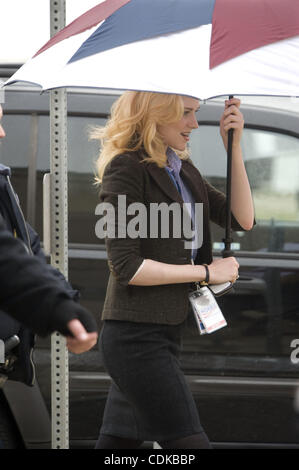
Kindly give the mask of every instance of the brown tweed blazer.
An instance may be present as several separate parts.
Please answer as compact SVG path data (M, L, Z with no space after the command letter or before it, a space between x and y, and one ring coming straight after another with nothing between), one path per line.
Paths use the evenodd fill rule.
M169 238L162 238L159 225L158 238L106 238L106 244L110 274L102 316L102 319L124 320L138 322L169 324L178 324L184 321L188 313L188 292L190 288L190 283L162 285L158 286L136 286L128 284L142 263L146 258L170 264L189 264L191 260L191 250L185 248L185 237L174 238L171 229ZM136 202L142 202L147 209L147 227L149 227L150 203L163 203L171 204L176 201L182 206L183 202L180 195L166 170L158 167L155 163L143 163L144 154L140 152L120 155L114 158L106 168L104 175L100 193L100 202L111 203L116 210L115 224L118 225L118 195L126 195L126 205ZM212 249L209 222L210 220L224 227L225 223L225 196L210 185L202 176L190 160L184 160L182 164L181 175L193 194L195 201L203 203L203 225L202 229L203 243L197 254L195 264L212 263ZM236 220L232 214L232 230L243 230ZM132 220L134 216L127 216L126 223ZM172 226L172 220L170 215L170 226Z

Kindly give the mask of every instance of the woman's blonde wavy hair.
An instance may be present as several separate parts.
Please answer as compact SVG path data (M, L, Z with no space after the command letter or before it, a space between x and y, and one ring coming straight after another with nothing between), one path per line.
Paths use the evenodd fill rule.
M142 161L153 161L160 167L164 167L166 163L165 145L157 128L160 125L166 125L178 121L182 118L184 110L183 100L180 95L148 92L127 91L121 95L119 99L114 103L111 109L111 116L105 127L97 127L93 129L90 135L91 139L98 139L101 144L101 149L99 157L96 162L96 181L100 183L103 177L104 171L108 163L117 155L124 153L137 151L143 148L148 156ZM187 158L187 152L180 152L179 155L182 159Z

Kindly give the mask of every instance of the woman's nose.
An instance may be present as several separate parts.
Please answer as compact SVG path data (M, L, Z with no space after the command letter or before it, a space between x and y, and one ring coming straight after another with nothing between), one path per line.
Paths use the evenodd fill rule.
M192 129L195 129L199 127L197 119L195 114L190 118L190 122L189 124Z

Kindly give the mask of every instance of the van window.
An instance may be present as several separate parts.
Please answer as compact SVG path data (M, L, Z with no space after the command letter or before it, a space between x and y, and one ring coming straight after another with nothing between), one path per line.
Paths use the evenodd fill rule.
M68 150L69 200L69 238L71 242L80 243L104 244L104 240L98 239L95 234L95 227L97 220L95 213L95 209L99 202L99 188L95 184L95 162L98 157L99 151L99 141L89 140L89 134L91 126L100 126L104 125L106 120L102 118L76 117L70 117L68 121Z
M234 243L232 249L244 251L279 252L299 252L299 139L293 136L270 131L245 128L242 143L243 156L253 194L256 221L256 225L252 231L233 234ZM218 127L210 125L203 125L192 134L191 147L192 159L203 175L216 187L224 192L226 187L226 157ZM223 230L213 226L214 251L222 250Z
M90 243L95 244L104 243L103 240L99 240L95 234L95 227L97 219L95 215L95 209L98 203L98 195L99 189L94 185L95 167L95 161L98 157L99 149L98 141L91 141L89 138L89 129L93 126L100 126L105 124L105 119L101 118L74 116L68 116L68 190L69 228L69 241L72 243ZM39 185L41 189L43 174L49 171L50 161L49 149L50 145L49 120L48 116L40 116L39 121L39 132L37 165ZM41 204L37 211L41 213L42 209ZM41 216L36 218L40 220Z
M30 141L31 115L18 115L16 120L16 115L11 115L5 114L5 109L2 121L3 127L6 133L6 137L1 141L0 150L0 162L12 168L27 168L28 164L28 160Z

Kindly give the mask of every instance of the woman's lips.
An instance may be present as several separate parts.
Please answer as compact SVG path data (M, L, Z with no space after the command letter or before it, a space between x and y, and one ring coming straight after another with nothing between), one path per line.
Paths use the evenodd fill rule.
M190 134L188 133L181 133L182 137L186 140L187 143L190 139Z

